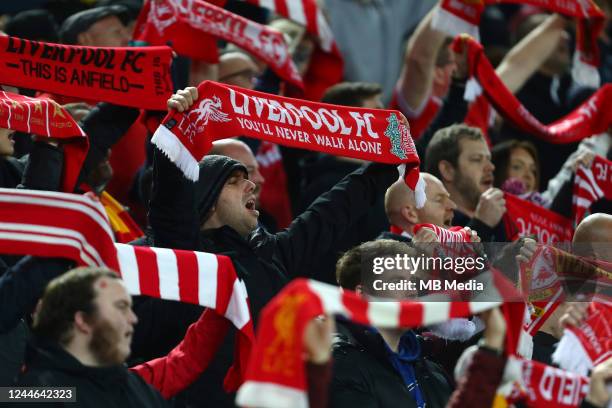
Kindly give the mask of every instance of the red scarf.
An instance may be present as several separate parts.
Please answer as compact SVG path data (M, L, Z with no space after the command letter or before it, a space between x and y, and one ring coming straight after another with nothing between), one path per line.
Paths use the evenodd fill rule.
M596 155L590 168L586 168L580 165L576 171L574 180L573 197L572 204L575 224L579 224L582 219L593 203L603 198L612 200L612 161L607 160L600 156Z
M232 322L238 331L235 365L231 368L226 377L226 387L234 391L243 376L254 336L247 293L243 282L238 279L232 263L227 257L207 253L160 248L138 247L114 243L112 232L102 205L93 195L80 195L30 190L0 189L0 253L7 254L67 258L82 266L108 267L120 273L130 295L142 295L197 304L207 307Z
M211 62L218 62L215 38L219 38L237 45L263 61L281 78L302 89L303 84L281 33L268 27L242 17L209 3L199 0L191 0L185 3L174 0L149 0L141 11L135 30L135 39L152 44L165 44L171 41L176 52L186 56ZM203 54L205 48L210 49ZM209 47L215 48L213 52Z
M46 43L5 36L0 38L0 57L3 62L0 66L0 76L5 84L26 88L31 88L67 96L82 97L86 94L88 99L153 110L165 110L167 98L172 94L172 82L170 74L171 49L167 47L129 47L111 48L74 46Z
M153 137L152 142L166 154L183 172L191 180L197 180L199 175L198 161L205 155L212 145L212 141L241 135L293 147L384 163L403 165L400 170L407 184L416 194L417 207L421 207L425 202L424 183L419 178L419 161L409 130L402 115L395 111L337 106L287 98L220 84L210 81L205 81L198 86L199 98L188 112L181 113L174 111L167 115Z
M528 4L538 7L542 7L553 12L576 18L578 27L577 36L577 48L574 58L573 75L578 83L595 87L599 87L599 76L597 68L600 62L600 56L597 44L597 39L604 26L605 16L593 0L569 0L565 1L547 0L443 0L437 9L432 20L432 27L453 36L464 33L478 39L478 27L481 15L486 5L490 4L509 3Z
M383 328L411 328L439 323L453 318L466 317L497 306L499 302L422 302L414 301L392 302L370 302L349 291L343 291L337 287L314 281L303 279L296 279L284 288L263 310L260 316L257 338L244 382L237 394L237 404L243 406L289 407L308 407L307 386L304 363L303 333L308 322L317 316L324 314L332 315L337 314L342 315L358 323Z
M267 9L274 13L294 21L304 26L307 32L318 39L310 58L310 62L303 78L304 87L303 91L296 89L289 88L285 91L287 96L314 101L319 101L327 89L331 86L342 81L344 69L343 59L334 40L332 32L325 17L318 6L316 0L277 0L273 1L261 0L245 0L248 2Z
M548 318L566 298L563 283L565 279L573 280L579 279L592 282L594 287L598 284L610 279L608 272L592 260L576 256L554 247L544 245L540 245L530 260L526 263L520 265L520 280L522 292L526 301L531 305L530 318L525 327L526 331L532 335L536 333Z
M480 128L489 147L492 147L492 143L489 137L489 128L491 124L491 120L494 113L485 95L480 94L469 106L468 111L464 120L464 123L470 126Z
M264 140L260 145L256 155L256 159L259 165L259 170L263 178L265 179L260 196L260 202L261 208L274 217L277 223L278 229L283 229L289 226L293 218L289 196L287 189L287 176L284 168L280 149L278 145Z
M468 46L468 59L471 79L466 89L481 86L484 93L497 112L519 129L549 143L558 144L573 143L593 135L607 131L612 121L612 85L607 84L602 87L579 107L568 115L548 125L544 125L528 112L525 108L507 88L500 79L484 54L483 47L473 39L465 36L460 36L455 38L453 45L456 52L461 52L464 46Z
M519 360L521 373L520 384L516 384L511 395L504 398L507 404L521 403L528 408L562 408L579 407L582 401L587 396L589 385L589 378L566 371L532 360ZM503 405L494 405L495 408Z
M125 207L107 192L103 191L100 197L101 202L109 219L110 224L115 236L116 241L120 243L128 243L144 236L143 232L131 216Z
M589 305L587 318L579 327L571 326L565 329L564 334L553 355L553 361L562 368L583 375L587 375L590 369L612 357L612 302L606 298L598 298Z
M512 194L505 193L507 215L504 219L504 224L506 228L506 234L509 241L513 241L520 237L524 237L532 235L536 235L536 241L545 244L552 244L558 242L571 242L574 230L572 220L566 218L556 213L536 204L522 199Z
M439 242L444 243L448 243L455 242L460 243L471 242L471 237L469 233L462 227L458 226L448 228L443 228L433 224L417 224L414 228L414 234L417 234L421 229L425 228L429 229L435 233Z
M83 131L65 109L52 100L46 99L38 99L2 91L0 91L0 128L10 129L40 136L56 138L66 142L63 147L64 151L62 182L61 189L67 192L72 192L75 187L81 168L89 147L88 139Z

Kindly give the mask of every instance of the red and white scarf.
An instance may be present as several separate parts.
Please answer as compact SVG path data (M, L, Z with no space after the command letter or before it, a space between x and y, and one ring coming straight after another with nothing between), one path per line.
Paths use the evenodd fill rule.
M551 244L559 242L571 242L574 231L572 220L566 218L550 210L509 193L505 193L507 216L503 218L508 241L513 241L521 237L536 236L536 241L543 244Z
M64 160L61 187L63 191L70 192L74 191L79 174L89 148L88 138L69 113L53 100L32 98L3 91L0 91L0 128L15 130L40 136L61 139L64 143Z
M541 124L517 99L507 88L498 76L491 64L484 54L483 46L472 38L465 36L457 36L452 45L456 52L460 52L467 46L469 70L471 78L466 86L466 96L477 97L479 92L483 92L496 111L518 129L544 141L555 144L561 144L577 142L587 137L607 131L612 121L612 85L606 84L597 91L579 107L564 117L548 125Z
M200 252L147 247L138 247L114 243L111 229L102 204L92 195L80 195L41 191L9 189L0 189L0 253L6 254L69 258L81 266L107 267L120 273L130 295L141 295L202 305L231 321L238 330L235 364L226 377L227 388L235 390L243 375L254 337L254 333L246 287L238 277L229 257Z
M220 84L210 81L204 81L198 87L199 98L188 112L181 113L174 111L167 114L151 141L166 154L183 172L191 180L197 180L199 175L198 161L206 154L215 140L242 135L279 144L341 156L399 165L401 176L415 193L417 207L421 208L425 200L424 183L419 176L419 160L405 119L401 113L395 111L338 106L287 98Z
M344 63L327 21L321 10L318 6L316 0L245 0L248 2L259 6L304 26L306 31L318 39L310 58L310 62L303 78L304 91L290 88L286 89L285 95L292 97L314 101L319 101L327 89L331 86L342 81L344 70Z
M18 87L45 91L55 94L82 98L86 95L87 99L153 110L165 110L168 97L172 94L173 87L170 73L171 51L170 47L95 47L75 46L40 42L0 35L0 76L2 83Z
M532 360L524 360L511 357L507 363L506 372L508 372L508 365L517 370L517 377L515 382L498 388L498 392L493 405L494 408L505 408L513 406L518 403L528 408L578 408L588 392L589 384L589 378Z
M265 62L278 76L299 88L303 87L302 80L292 59L282 34L273 29L242 17L202 0L179 1L175 0L149 0L142 9L135 30L135 39L152 44L165 44L170 42L177 53L209 62L218 62L218 54L216 48L216 41L211 41L211 36L233 43Z
M451 242L462 243L471 242L471 237L469 233L462 227L457 226L448 228L444 228L433 224L417 224L414 228L414 234L418 233L423 228L429 229L435 233L437 237L438 242L445 243L453 243Z
M304 353L303 336L306 325L314 318L323 314L344 316L358 323L383 328L408 328L430 325L446 321L452 318L466 317L498 306L500 302L422 302L414 301L392 302L369 302L353 292L343 291L338 287L306 279L296 279L283 289L263 310L260 316L257 339L247 371L245 382L237 393L237 405L276 408L287 407L308 408L307 386L303 359Z
M545 0L443 0L436 10L432 20L432 27L453 36L461 34L467 34L478 39L478 28L481 15L486 5L504 3L512 3L527 4L547 9L553 12L576 18L578 27L577 49L575 54L572 74L575 80L580 84L598 88L600 83L597 67L600 63L600 55L597 43L597 39L604 26L605 15L593 0L569 0L565 1Z
M603 198L612 200L612 161L607 160L600 156L595 156L591 167L587 168L581 165L577 168L574 180L573 196L572 205L574 216L574 222L578 225L593 203Z
M581 375L588 375L590 369L612 357L612 303L609 298L597 297L589 306L586 320L578 327L570 326L564 330L564 333L553 355L553 361L562 368Z

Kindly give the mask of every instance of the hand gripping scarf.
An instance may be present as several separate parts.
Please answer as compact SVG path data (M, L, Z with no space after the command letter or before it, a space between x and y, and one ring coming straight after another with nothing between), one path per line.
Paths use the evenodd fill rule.
M399 165L400 174L407 184L416 194L416 205L420 208L425 202L424 183L419 177L419 160L405 118L397 111L357 108L317 103L277 96L204 80L198 87L199 98L188 112L170 112L164 119L151 141L166 154L182 171L188 179L197 180L199 175L198 161L210 150L213 141L242 135L279 144L341 156Z
M81 98L85 96L88 100L101 101L139 108L155 110L165 110L167 98L171 96L173 87L170 73L171 51L170 47L88 47L46 43L5 36L0 37L0 77L3 83L19 87L44 91L55 94Z
M243 377L254 336L246 287L237 275L229 257L200 252L147 247L139 247L114 243L111 229L103 207L99 201L91 196L28 190L0 189L0 253L46 257L59 257L73 260L77 265L86 266L107 267L119 272L131 296L141 295L196 304L206 307L232 322L238 331L234 365L227 374L225 384L229 390L235 390ZM219 333L211 332L209 336L215 336Z
M549 0L443 0L436 10L432 20L432 27L453 36L460 34L467 34L478 39L478 27L481 15L486 5L503 3L526 4L544 8L550 11L572 17L577 20L577 44L572 73L575 80L580 84L596 88L601 84L597 68L600 63L600 55L597 43L597 39L604 26L605 16L601 9L597 6L593 0L567 0L563 1Z
M294 64L282 34L271 28L247 19L204 1L198 0L179 1L175 0L149 0L144 6L139 16L135 30L135 39L160 46L170 42L177 53L190 57L214 63L218 62L216 38L233 43L265 62L278 76L298 87L303 88L302 80Z
M53 100L32 98L3 91L0 91L0 128L9 129L33 134L44 137L55 138L64 142L64 158L61 188L64 192L73 192L89 147L88 139L84 132L65 109Z
M467 47L470 78L466 87L466 96L468 100L477 96L481 91L497 111L502 116L518 129L544 141L555 144L561 144L577 142L587 137L607 131L612 121L612 84L605 84L579 107L564 117L548 125L541 124L516 98L505 86L484 54L484 48L472 38L465 36L457 36L452 45L456 52L461 52L463 47Z

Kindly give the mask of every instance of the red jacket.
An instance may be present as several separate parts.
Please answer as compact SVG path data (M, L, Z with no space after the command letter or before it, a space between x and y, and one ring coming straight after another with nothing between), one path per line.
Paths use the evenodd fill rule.
M190 386L204 371L211 361L224 339L231 324L228 320L207 308L196 322L190 325L182 341L164 357L155 359L129 369L140 376L148 383L159 391L164 398L168 399Z

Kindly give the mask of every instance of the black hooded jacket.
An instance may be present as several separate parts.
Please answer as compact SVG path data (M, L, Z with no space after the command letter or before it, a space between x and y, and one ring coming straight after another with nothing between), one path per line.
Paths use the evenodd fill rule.
M26 372L19 377L18 386L31 387L76 387L76 402L57 403L55 406L80 407L129 408L141 407L160 408L169 406L159 393L145 382L141 377L128 371L124 365L119 365L107 367L91 367L83 365L75 358L57 345L42 341L35 345L29 345L26 355ZM52 402L48 406L54 406Z
M299 276L311 277L317 257L333 248L354 223L367 213L373 204L399 176L394 166L372 164L361 168L347 176L328 192L318 199L285 230L273 235L259 229L247 239L242 238L235 230L226 226L214 230L201 231L194 189L197 185L186 179L173 163L156 150L154 170L154 186L149 217L155 246L204 251L230 256L239 275L245 281L255 324L262 307L292 279ZM182 338L188 325L197 319L201 310L196 313L191 305L181 306L158 300L147 300L134 308L140 320L136 328L133 349L136 354L142 345L145 349L148 339L154 338L168 346L175 346ZM221 388L222 379L231 363L232 342L228 340L217 357L202 378L215 377L192 387L195 395L189 399L198 401L192 406L232 406L231 398L222 395ZM149 354L136 356L145 359L161 356L168 351L160 348L153 350L148 347Z

